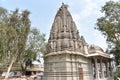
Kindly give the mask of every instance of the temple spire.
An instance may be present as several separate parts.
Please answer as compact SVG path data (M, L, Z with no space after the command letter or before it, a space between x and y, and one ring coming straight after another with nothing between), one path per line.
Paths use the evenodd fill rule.
M75 22L74 22L70 13L67 8L67 4L66 6L63 2L62 5L57 12L57 13L54 20L51 30L50 35L48 42L48 46L47 47L48 53L52 52L63 51L63 50L82 51L81 48L82 50L82 46L80 40L79 42L80 35L79 37L79 33L76 26Z
M61 6L62 10L61 8L63 15L62 14L63 21L63 25L64 27L68 25L66 25L67 21L66 23L67 19L66 21L67 17L66 19L67 15L66 17L67 13L67 7L63 2L62 4L62 8Z

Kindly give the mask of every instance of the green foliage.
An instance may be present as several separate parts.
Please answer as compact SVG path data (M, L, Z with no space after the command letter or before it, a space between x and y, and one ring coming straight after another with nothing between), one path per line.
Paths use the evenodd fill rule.
M22 57L20 59L21 65L24 72L23 74L25 74L26 69L29 65L31 68L32 64L31 61L36 60L36 56L37 58L39 56L39 60L41 56L40 55L40 54L44 53L46 49L45 46L46 45L45 40L45 34L41 34L39 30L35 28L31 28L31 29L27 38L26 47L25 46L25 51L26 52L22 53ZM25 67L24 65L25 63Z
M119 49L115 47L116 48L111 48L113 49L109 52L115 55L117 65L120 65L120 50Z
M8 13L9 12L5 9L0 7L0 57L1 61L0 59L1 62L0 62L3 67L4 65L7 69L7 65L8 67L9 65L6 78L9 76L9 72L11 68L13 63L19 58L16 57L20 56L21 58L21 55L25 50L26 43L28 34L29 34L30 28L29 11L25 10L24 11L20 13L18 9L17 9L14 11L12 11Z
M35 60L38 55L44 53L46 49L45 46L45 34L41 34L39 30L35 28L30 29L31 23L29 17L30 12L26 10L19 12L19 9L17 9L13 11L9 12L5 9L1 7L0 8L0 67L4 67L2 66L8 67L6 66L12 67L9 65L11 65L16 62L20 63L21 65L22 70L25 71L27 67L27 66L31 66L33 60Z
M113 53L114 52L117 62L119 62L120 59L117 57L120 56L120 50L119 52L120 48L120 2L119 2L110 1L106 3L102 8L101 12L104 13L104 16L98 19L97 21L97 25L96 29L100 31L107 39L106 41L108 42L109 46L109 48L113 49L111 52Z
M26 60L28 58L32 60L35 60L36 59L36 55L37 56L40 54L44 53L46 49L45 46L46 45L45 40L45 34L41 34L39 30L35 28L32 28L30 31L30 32L28 36L25 50L26 50L25 55L27 55L27 56Z
M115 72L113 74L114 80L117 80L117 78L120 78L120 71Z
M107 2L105 6L103 6L101 11L104 13L105 13L105 15L97 20L97 27L96 27L99 31L103 32L101 33L107 37L107 41L113 43L111 44L118 45L120 42L120 27L119 29L120 25L120 3L118 2L108 1L110 2Z

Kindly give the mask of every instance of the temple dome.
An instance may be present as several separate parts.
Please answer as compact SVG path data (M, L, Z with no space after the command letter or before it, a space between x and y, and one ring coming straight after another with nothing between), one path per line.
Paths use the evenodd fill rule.
M104 53L104 50L100 47L96 45L89 45L88 48L88 52L91 53L89 54L94 53L98 51Z

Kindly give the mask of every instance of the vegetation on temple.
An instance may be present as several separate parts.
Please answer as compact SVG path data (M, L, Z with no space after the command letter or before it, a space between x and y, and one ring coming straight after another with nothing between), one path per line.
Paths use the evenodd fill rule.
M118 65L120 64L120 2L108 1L110 2L108 2L102 7L101 12L104 13L104 16L103 16L97 20L97 25L96 29L100 31L107 39L108 40L106 40L108 44L111 51L109 52L114 54Z
M10 12L5 9L1 7L0 8L0 67L8 67L6 77L4 78L8 78L10 70L11 70L12 66L15 62L20 63L21 65L22 70L25 71L28 65L30 65L32 60L34 60L37 54L40 52L43 53L41 52L45 51L45 34L41 34L39 30L35 29L31 29L31 23L29 17L30 12L27 10L25 10L21 12L17 9L13 11Z

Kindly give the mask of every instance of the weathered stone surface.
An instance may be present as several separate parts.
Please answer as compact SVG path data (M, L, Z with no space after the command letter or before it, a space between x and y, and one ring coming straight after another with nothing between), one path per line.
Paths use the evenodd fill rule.
M52 26L50 33L50 37L48 42L47 51L48 49L47 53L51 53L52 52L65 50L78 51L82 52L83 51L82 48L83 48L82 45L83 47L82 43L83 44L81 40L77 40L80 39L79 33L75 24L70 13L67 9L67 5L62 4L62 5L58 11L55 17L55 19Z

